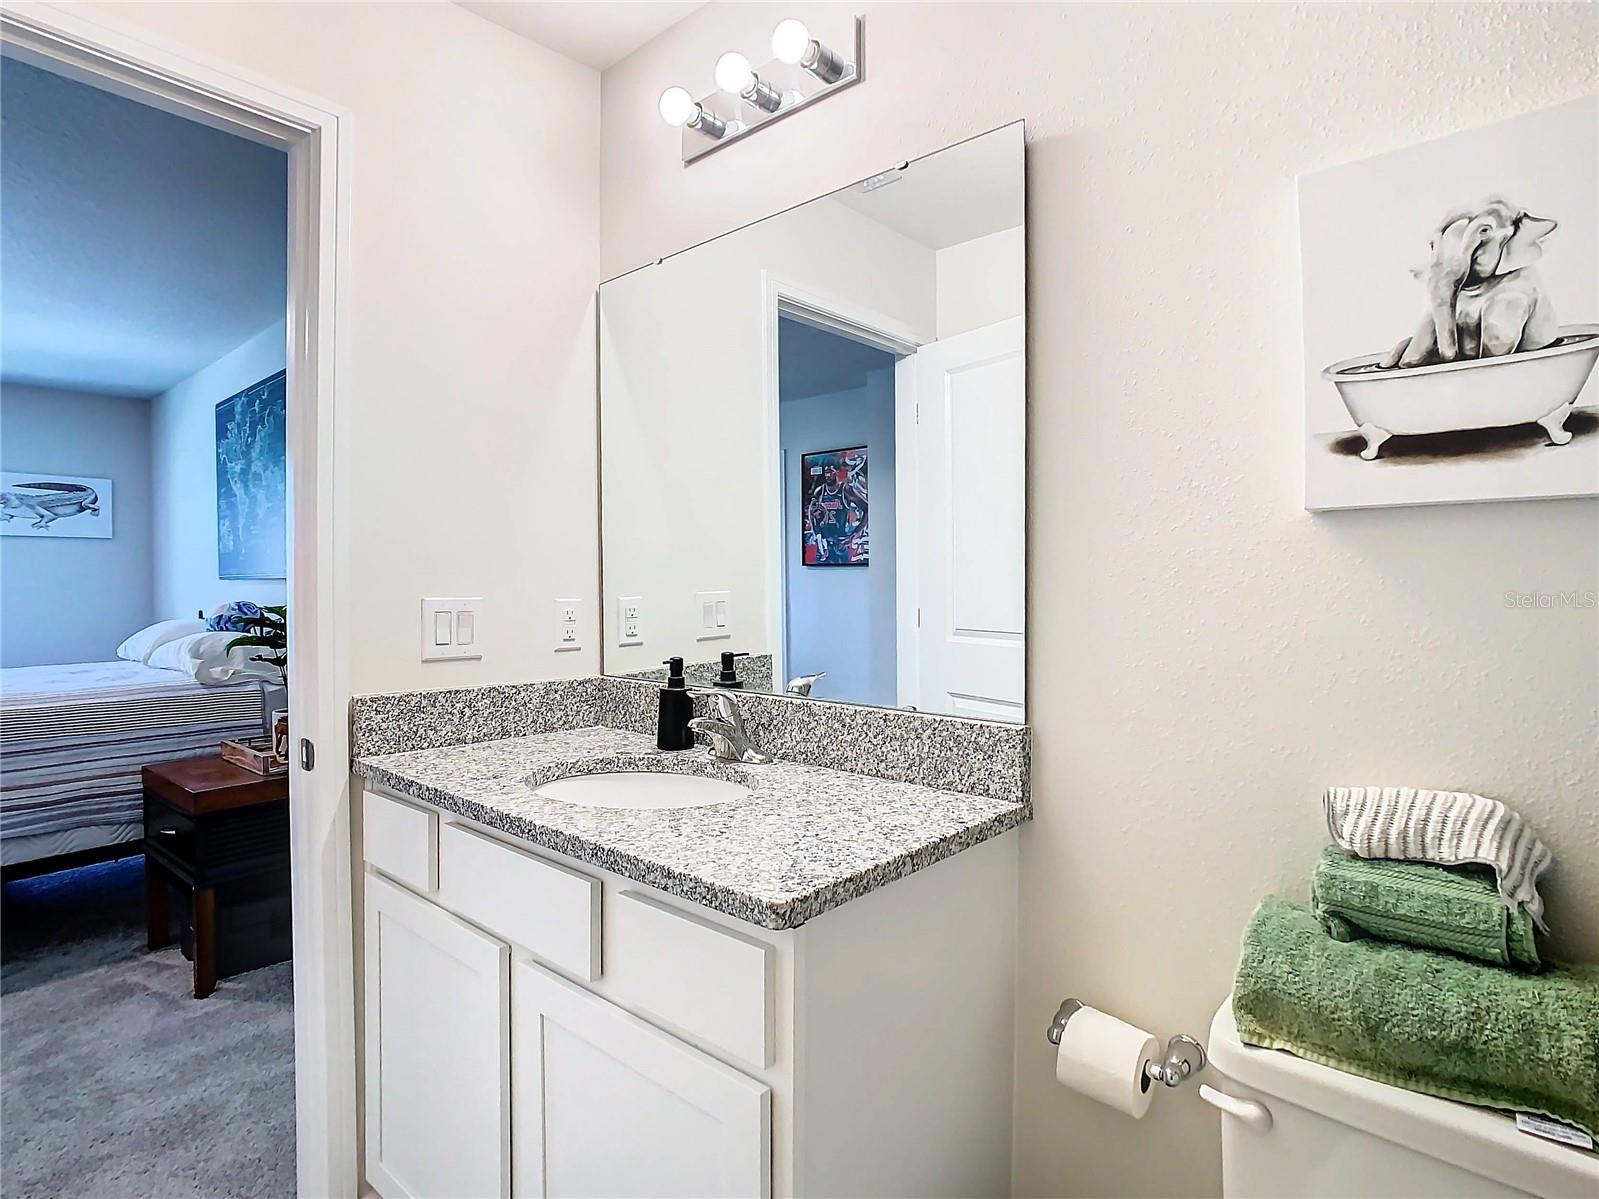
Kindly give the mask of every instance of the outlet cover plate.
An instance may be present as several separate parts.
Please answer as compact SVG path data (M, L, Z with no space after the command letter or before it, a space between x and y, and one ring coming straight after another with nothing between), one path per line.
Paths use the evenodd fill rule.
M577 598L554 599L554 651L559 652L575 651L582 649L581 624L582 600Z
M642 596L624 596L617 599L617 635L616 644L620 647L635 646L644 644L642 629Z

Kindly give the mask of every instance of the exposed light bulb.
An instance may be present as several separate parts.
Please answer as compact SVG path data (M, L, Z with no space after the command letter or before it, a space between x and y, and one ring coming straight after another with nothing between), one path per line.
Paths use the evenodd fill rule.
M813 38L805 24L796 19L790 18L782 21L773 29L772 48L775 57L785 64L799 66L826 84L835 83L842 79L849 65L839 53Z
M714 77L716 84L721 91L731 95L742 96L752 89L756 79L755 73L746 57L737 51L728 51L719 57L714 68Z
M663 91L659 99L658 106L661 117L668 124L675 127L681 127L693 120L699 111L699 106L685 88L674 86Z
M782 107L783 97L770 86L760 79L745 56L735 51L730 51L723 54L717 61L714 71L715 82L722 92L738 97L768 113L774 113Z
M674 86L666 89L659 98L658 107L662 119L671 126L691 128L714 140L720 140L729 133L728 123L708 111L683 88Z
M812 40L808 29L805 24L797 19L791 18L782 21L773 29L771 45L774 56L783 63L790 65L799 65L806 54Z

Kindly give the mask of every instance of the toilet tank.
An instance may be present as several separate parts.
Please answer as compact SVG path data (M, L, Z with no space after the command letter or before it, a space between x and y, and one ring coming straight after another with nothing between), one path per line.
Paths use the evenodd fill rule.
M1227 1096L1259 1103L1271 1113L1270 1127L1263 1129L1229 1113L1222 1116L1223 1193L1226 1199L1365 1199L1474 1199L1528 1195L1593 1199L1599 1195L1599 1155L1519 1132L1511 1116L1401 1089L1301 1059L1282 1051L1245 1046L1239 1040L1228 997L1213 1019L1207 1047L1212 1068L1199 1078Z

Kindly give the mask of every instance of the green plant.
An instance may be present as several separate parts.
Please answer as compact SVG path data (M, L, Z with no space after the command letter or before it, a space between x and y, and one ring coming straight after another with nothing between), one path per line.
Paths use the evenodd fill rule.
M240 647L258 648L268 652L251 655L251 660L268 664L279 672L283 686L288 686L287 609L286 605L262 605L254 612L255 605L251 605L243 612L235 605L231 621L234 627L246 629L245 633L229 642L226 648L228 653Z

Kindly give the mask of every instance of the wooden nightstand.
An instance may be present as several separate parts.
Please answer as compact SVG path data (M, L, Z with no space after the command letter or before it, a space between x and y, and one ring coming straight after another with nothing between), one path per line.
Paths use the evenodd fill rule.
M213 756L143 766L142 772L148 944L152 950L171 943L170 886L185 891L189 902L183 933L185 955L192 957L195 998L212 994L218 978L286 960L292 953L289 914L289 785L287 775L262 776Z

